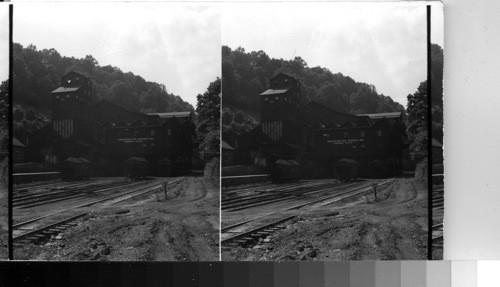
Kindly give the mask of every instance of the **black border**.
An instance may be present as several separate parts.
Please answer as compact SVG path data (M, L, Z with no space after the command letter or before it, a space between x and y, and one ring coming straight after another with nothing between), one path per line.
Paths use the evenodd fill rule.
M13 148L12 144L13 130L12 119L13 121L13 111L12 107L13 95L13 6L11 3L9 6L9 81L8 79L9 87L8 112L8 119L9 137L8 148L9 152L8 157L9 158L8 163L8 250L8 259L13 260L13 237L12 231L13 221L12 198L13 183L12 179L13 165L12 152Z
M431 48L431 5L427 5L427 127L428 131L427 154L428 167L427 165L428 201L428 242L427 246L428 252L427 260L432 260L433 258L432 251L433 253L432 238L433 214L432 205L432 100L431 102L432 96L432 86L431 75L432 71Z

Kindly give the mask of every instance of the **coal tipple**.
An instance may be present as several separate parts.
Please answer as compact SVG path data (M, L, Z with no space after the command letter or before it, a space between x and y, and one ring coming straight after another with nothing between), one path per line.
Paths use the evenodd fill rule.
M348 166L355 166L356 173L355 177L389 177L401 174L403 166L403 155L408 146L404 123L401 112L393 112L373 114L363 114L355 115L338 112L318 103L313 102L300 106L301 86L299 81L285 74L280 73L270 80L268 89L260 94L261 111L260 118L260 125L245 135L238 139L234 159L235 164L259 165L265 167L269 170L273 164L280 160L296 162L302 166L303 176L320 177L339 177Z
M126 162L133 158L147 162L147 174L157 176L168 176L182 174L190 172L192 151L195 146L195 130L192 113L188 111L169 113L140 113L127 110L105 100L96 103L92 103L91 81L83 75L75 72L71 72L61 78L61 85L51 93L51 123L30 135L28 148L31 161L43 162L57 169L61 169L68 158L91 161L93 175L124 175Z

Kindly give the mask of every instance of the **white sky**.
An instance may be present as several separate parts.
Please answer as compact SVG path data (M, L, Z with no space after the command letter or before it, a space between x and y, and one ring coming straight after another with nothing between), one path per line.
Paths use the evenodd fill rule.
M319 66L325 67L334 73L341 72L357 81L375 85L378 92L382 93L405 106L407 95L415 92L420 82L425 81L427 76L426 17L426 2L401 3L240 3L222 5L223 43L233 49L242 46L247 52L262 50L273 58L293 59L294 55L302 57L310 67ZM432 39L442 46L443 42L442 5L438 2L436 7L432 27L436 34Z
M210 83L220 76L221 68L220 44L221 40L220 9L213 5L209 6L185 3L133 3L129 2L113 3L97 3L53 3L33 4L17 3L14 8L14 41L25 46L33 44L39 49L55 48L61 55L80 58L90 54L96 58L101 66L110 65L118 67L125 72L132 72L147 80L165 84L168 92L181 96L186 101L196 107L196 96L204 92Z
M9 10L7 3L0 3L0 83L8 78L9 70Z

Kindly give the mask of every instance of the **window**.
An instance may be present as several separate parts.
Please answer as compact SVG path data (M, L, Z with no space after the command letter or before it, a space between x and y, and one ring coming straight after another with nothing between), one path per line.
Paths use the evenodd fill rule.
M268 97L265 97L264 100L267 101L268 101Z
M348 137L348 133L346 131L344 134L344 138L347 138Z
M171 129L168 129L167 131L167 135L170 136L172 134Z
M152 137L153 136L155 135L155 131L153 130L152 129L150 133Z
M364 138L365 134L365 132L363 131L361 131L360 136L362 138Z
M379 137L382 136L382 132L383 131L379 130L378 129L377 134Z

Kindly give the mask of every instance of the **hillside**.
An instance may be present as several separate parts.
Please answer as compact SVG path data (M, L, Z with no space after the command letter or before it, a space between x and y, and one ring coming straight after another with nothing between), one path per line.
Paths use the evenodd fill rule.
M223 101L223 107L239 110L249 110L257 111L259 107L258 95L265 90L268 84L268 80L278 73L282 72L294 77L302 82L302 92L301 99L303 103L315 101L340 112L353 113L371 113L400 111L404 112L404 107L387 96L378 93L373 85L357 82L351 78L340 73L335 74L323 67L309 67L302 58L296 57L292 60L277 59L271 58L263 51L246 52L241 46L234 50L224 45L222 49Z
M92 93L94 103L105 99L126 109L139 112L160 112L183 111L194 111L193 107L178 96L167 92L166 87L161 84L147 81L143 78L130 72L126 73L115 67L109 65L105 66L100 66L97 60L89 54L84 58L67 57L60 55L56 49L48 49L38 50L33 44L25 47L15 42L13 48L14 69L13 74L14 129L16 134L23 133L44 124L47 119L47 111L50 111L50 92L58 86L61 77L71 70L87 75L93 82Z
M281 72L294 77L302 83L302 89L301 100L303 104L315 101L337 111L354 114L405 111L404 107L387 96L378 93L373 85L357 82L351 78L340 73L335 74L323 67L309 67L302 58L296 57L292 60L288 60L271 58L263 51L246 52L241 46L233 50L227 46L222 46L222 63L223 117L222 121L223 137L230 141L234 135L238 136L247 132L257 124L259 112L259 95L267 88L269 79Z

